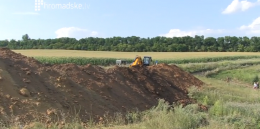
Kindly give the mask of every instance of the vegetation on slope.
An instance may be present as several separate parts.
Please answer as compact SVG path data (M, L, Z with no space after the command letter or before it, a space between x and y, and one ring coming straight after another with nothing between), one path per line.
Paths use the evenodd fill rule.
M201 63L197 63L181 64L177 64L177 66L188 72L193 73L198 73L207 77L211 77L220 72L223 71L235 69L239 69L244 68L255 65L259 65L260 63L260 59L256 58L254 59L245 59L233 61L223 61L215 62Z
M224 79L228 77L233 79L234 80L238 80L242 82L247 83L251 85L253 85L253 82L256 81L260 81L258 78L259 76L260 78L260 66L258 65L255 66L242 69L227 70L219 72L218 74L214 74L210 77L213 78L220 79Z

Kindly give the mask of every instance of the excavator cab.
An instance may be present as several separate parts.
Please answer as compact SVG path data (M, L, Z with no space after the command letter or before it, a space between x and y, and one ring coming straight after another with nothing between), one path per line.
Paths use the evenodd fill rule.
M144 56L143 60L143 64L144 66L148 66L152 65L152 57L148 56Z

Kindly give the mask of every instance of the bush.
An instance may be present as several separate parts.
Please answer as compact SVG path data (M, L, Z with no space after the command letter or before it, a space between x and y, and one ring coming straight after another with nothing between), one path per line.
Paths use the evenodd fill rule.
M253 80L253 83L256 82L260 81L259 80L258 74L257 76L256 74Z

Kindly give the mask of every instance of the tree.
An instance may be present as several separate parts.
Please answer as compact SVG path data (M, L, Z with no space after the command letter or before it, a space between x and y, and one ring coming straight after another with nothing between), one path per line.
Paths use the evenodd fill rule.
M30 39L28 34L26 34L22 36L22 40L25 41L31 40Z
M224 52L228 51L237 52L235 51L244 52L260 52L260 37L252 36L254 37L249 38L245 36L243 37L230 36L218 37L219 38L210 37L204 38L204 36L195 35L194 37L189 36L179 37L163 37L159 36L150 38L143 38L135 36L127 37L113 37L105 38L91 37L83 38L78 40L74 38L64 37L65 38L45 39L30 39L29 34L22 35L22 40L9 40L11 41L5 40L0 41L0 47L7 47L11 49L71 49L75 50L100 51L115 51L132 52L136 51L143 52L194 52L203 52L207 51L212 52Z

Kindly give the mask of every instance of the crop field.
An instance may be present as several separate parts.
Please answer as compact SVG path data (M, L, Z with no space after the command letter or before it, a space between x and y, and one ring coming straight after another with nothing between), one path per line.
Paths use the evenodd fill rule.
M260 58L260 54L258 53L228 52L224 53L208 52L188 52L184 53L176 52L118 52L96 51L86 51L64 50L13 50L16 52L29 57L33 57L39 61L43 63L54 64L60 64L73 63L79 65L84 65L88 64L104 66L108 66L115 65L115 61L118 59L125 60L129 64L131 63L136 55L145 56L151 56L153 60L153 64L157 60L159 63L174 64L197 63L216 62L218 61L229 60L247 59Z
M22 55L38 57L38 56L49 57L53 56L58 57L87 57L106 58L124 58L133 59L136 55L145 56L151 56L156 59L187 59L196 58L215 57L234 56L260 56L260 53L254 52L118 52L98 51L87 51L67 50L13 50L14 52L21 53Z

